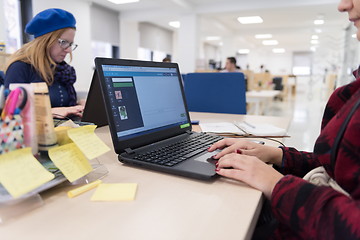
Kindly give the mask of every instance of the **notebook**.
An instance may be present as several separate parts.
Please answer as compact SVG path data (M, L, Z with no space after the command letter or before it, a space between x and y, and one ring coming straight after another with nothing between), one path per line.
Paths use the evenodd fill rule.
M96 71L102 92L114 149L120 161L127 164L131 164L153 170L189 177L206 180L216 177L214 161L211 157L216 153L207 152L207 147L222 138L215 135L193 132L184 95L184 91L178 65L174 63L153 62L132 60L103 58L95 58Z
M58 126L64 123L70 119L76 124L81 126L85 125L94 124L98 127L102 127L103 126L108 125L108 122L106 114L104 102L101 91L98 76L95 70L93 76L89 90L84 108L82 117L74 116L70 116L65 119L54 119L54 126Z

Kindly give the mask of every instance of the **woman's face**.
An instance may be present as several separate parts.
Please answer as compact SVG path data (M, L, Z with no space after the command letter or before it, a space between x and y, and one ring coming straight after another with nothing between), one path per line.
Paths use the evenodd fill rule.
M349 20L349 21L353 22L355 27L358 29L357 34L357 38L360 42L360 1L358 0L341 0L339 4L338 5L338 10L341 12L348 12Z
M55 61L57 63L63 62L66 56L66 55L72 51L72 47L70 46L66 48L63 47L74 42L75 32L76 32L75 29L70 29L70 28L66 30L60 37L50 48L50 55L53 61Z

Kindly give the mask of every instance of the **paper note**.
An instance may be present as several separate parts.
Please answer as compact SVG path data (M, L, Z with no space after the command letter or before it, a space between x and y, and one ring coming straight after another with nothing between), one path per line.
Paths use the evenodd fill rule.
M285 136L286 134L286 130L282 128L277 127L271 124L258 124L243 122L238 122L237 125L239 128L243 129L246 133L257 136Z
M244 134L244 132L238 128L232 123L228 122L217 122L215 123L200 123L200 126L203 132L220 133L231 133Z
M68 135L73 141L76 144L89 160L93 159L105 153L111 149L99 138L97 136L94 131L95 131L96 125L87 125L77 128L69 129L68 131Z
M135 199L136 192L137 188L137 184L135 183L118 183L114 184L100 184L91 198L91 201L131 201Z
M59 126L55 128L55 132L57 136L58 143L60 146L63 145L67 144L72 142L72 141L69 137L67 133L68 130L72 128L68 126Z
M31 148L25 148L9 152L0 156L0 182L13 197L18 197L33 190L38 187L54 178L54 174L47 171L32 154Z
M102 181L101 180L97 180L88 184L86 184L82 186L69 191L68 192L67 194L69 198L72 198L77 196L98 186L98 185L102 183Z
M65 145L57 147L51 148L48 153L50 158L54 163L60 170L69 181L72 182L84 176L93 170L92 167L87 159L77 146L73 142Z

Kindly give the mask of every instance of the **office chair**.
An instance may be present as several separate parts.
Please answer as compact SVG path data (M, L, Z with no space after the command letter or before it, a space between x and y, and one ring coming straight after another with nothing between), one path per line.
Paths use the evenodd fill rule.
M274 90L278 90L282 91L284 87L282 81L282 77L275 77L273 78Z
M185 95L189 111L202 112L224 113L241 114L246 114L246 106L245 83L244 74L239 72L234 73L188 73L184 79L184 83Z

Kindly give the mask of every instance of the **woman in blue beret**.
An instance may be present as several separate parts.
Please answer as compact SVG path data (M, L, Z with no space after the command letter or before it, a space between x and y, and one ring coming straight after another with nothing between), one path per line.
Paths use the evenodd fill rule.
M23 83L46 82L49 88L49 92L51 103L53 116L57 118L63 118L71 116L82 116L83 106L78 104L74 84L76 80L76 74L74 68L67 64L64 60L68 53L72 60L72 53L78 45L74 44L74 40L76 29L76 21L74 17L71 13L61 9L48 9L39 13L26 25L25 32L35 36L34 40L26 44L11 56L6 72L5 79L5 87L8 88L10 83Z

